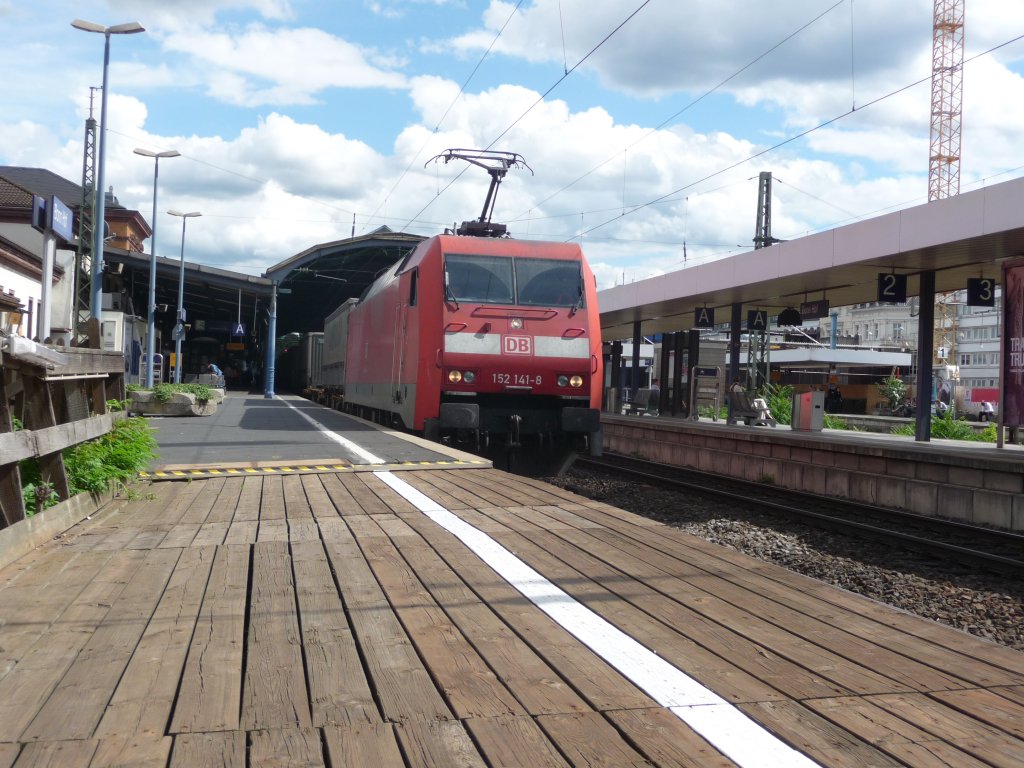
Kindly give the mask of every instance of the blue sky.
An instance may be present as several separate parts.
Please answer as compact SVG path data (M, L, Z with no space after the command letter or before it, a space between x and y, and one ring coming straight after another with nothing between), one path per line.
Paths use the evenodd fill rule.
M147 32L112 38L106 178L121 203L151 215L153 162L133 154L132 148L177 149L184 157L161 162L157 252L176 257L180 243L166 209L200 210L204 216L189 226L187 258L256 274L314 244L342 238L380 225L425 234L478 215L489 179L480 170L427 162L448 147L485 147L521 153L535 172L510 171L494 212L520 238L581 239L603 287L682 267L684 240L689 265L736 252L752 243L759 171L774 172L773 235L786 239L927 200L930 89L927 82L865 106L931 74L931 0L789 0L772 4L750 0L510 1L400 0L107 0L0 0L0 164L45 167L76 181L81 176L82 134L91 87L101 82L103 38L71 28L75 17L107 25L138 20ZM1024 124L1024 40L972 60L964 69L962 191L1024 173L1019 125ZM1024 4L993 0L967 0L965 46L967 58L1024 35ZM752 160L748 159L803 131L843 115L856 112Z

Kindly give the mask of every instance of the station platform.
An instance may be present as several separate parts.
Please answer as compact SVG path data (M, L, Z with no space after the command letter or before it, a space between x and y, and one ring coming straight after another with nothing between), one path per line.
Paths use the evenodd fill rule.
M732 425L702 417L698 421L664 416L621 416L604 413L602 419L604 450L732 477L880 506L1018 531L1024 530L1024 446L1008 444L999 449L992 443L936 439L921 443L912 437L875 432L846 430L796 431L785 425L763 426Z
M486 467L429 465L394 468L354 462L339 471L208 476L188 482L144 482L0 570L0 768L146 766L397 766L700 766L762 768L825 766L1024 766L1024 654L873 602L568 491Z

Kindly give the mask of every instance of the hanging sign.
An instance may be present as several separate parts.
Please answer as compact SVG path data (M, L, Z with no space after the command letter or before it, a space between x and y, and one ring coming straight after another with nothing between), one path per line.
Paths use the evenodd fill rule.
M968 278L967 283L967 306L995 307L995 301L996 281L991 278Z
M747 330L752 331L763 332L767 330L768 324L768 316L766 311L762 310L753 310L748 312L747 321Z
M893 273L878 273L878 282L877 301L881 303L905 303L907 299L907 276Z
M695 309L695 328L713 328L715 324L714 321L714 308L703 307Z

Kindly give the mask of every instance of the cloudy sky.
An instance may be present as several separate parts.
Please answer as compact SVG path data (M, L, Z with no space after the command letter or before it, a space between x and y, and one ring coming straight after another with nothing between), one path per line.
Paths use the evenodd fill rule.
M927 201L932 10L931 0L703 0L75 0L0 0L0 165L43 167L80 182L83 126L91 89L102 81L103 37L71 28L76 17L108 26L138 20L146 32L111 38L106 179L121 203L152 216L153 161L133 154L134 147L183 153L160 164L158 254L176 257L181 229L167 208L203 212L188 228L186 258L255 275L314 244L368 232L379 226L427 235L480 214L489 179L483 170L429 161L448 147L485 148L520 153L532 170L512 170L501 187L494 216L520 238L582 241L602 288L682 268L750 248L755 227L758 172L774 173L773 234L785 240ZM1024 2L966 0L961 191L1024 176L1024 16Z

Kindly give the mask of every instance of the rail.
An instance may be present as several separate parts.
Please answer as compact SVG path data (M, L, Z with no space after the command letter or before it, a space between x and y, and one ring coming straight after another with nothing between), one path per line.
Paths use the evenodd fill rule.
M71 496L62 454L64 449L100 436L111 430L114 416L108 411L107 399L123 400L125 396L125 359L123 353L81 348L67 348L38 344L20 337L5 337L0 344L0 494L0 530L25 519L26 513L22 492L21 461L32 458L38 461L43 482L62 502Z

